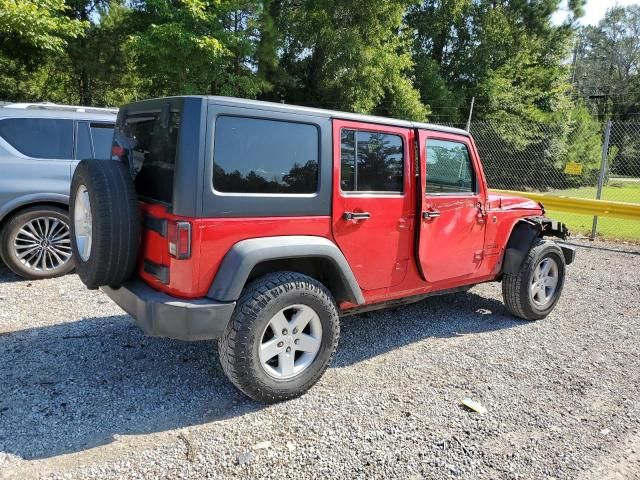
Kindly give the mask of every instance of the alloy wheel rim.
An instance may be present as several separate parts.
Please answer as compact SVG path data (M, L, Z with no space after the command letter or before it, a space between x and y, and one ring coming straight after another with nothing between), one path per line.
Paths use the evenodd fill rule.
M90 200L88 190L84 185L80 185L76 193L74 209L74 234L78 253L83 261L87 262L91 254L92 240L92 220Z
M559 270L557 262L553 258L547 257L542 260L535 268L530 284L529 293L531 301L539 307L547 307L553 300L556 293L559 277Z
M34 271L53 271L61 268L69 261L72 255L69 227L67 223L58 218L46 216L35 218L25 223L18 231L14 240L14 252L18 260L26 267Z
M267 324L262 334L259 349L259 359L263 368L268 375L279 380L290 379L302 373L311 365L319 353L322 339L322 325L318 314L310 307L306 305L292 305L281 310L272 317Z

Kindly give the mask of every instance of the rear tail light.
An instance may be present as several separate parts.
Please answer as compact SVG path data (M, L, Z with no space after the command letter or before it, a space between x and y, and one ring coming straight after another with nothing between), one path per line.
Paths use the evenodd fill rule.
M113 145L112 148L111 152L112 156L117 157L122 157L124 154L124 148L121 146L117 145Z
M178 221L179 222L169 221L167 230L169 254L177 259L186 259L190 258L191 252L191 226L190 222Z

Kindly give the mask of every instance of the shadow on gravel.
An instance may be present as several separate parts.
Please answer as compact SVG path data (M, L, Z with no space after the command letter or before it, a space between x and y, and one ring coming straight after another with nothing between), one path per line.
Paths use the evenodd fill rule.
M75 452L110 443L117 434L141 434L174 429L242 415L264 407L240 395L225 378L219 365L214 342L187 343L144 336L126 315L95 318L14 332L0 335L0 437L0 450L27 459L43 458ZM439 297L390 311L365 314L343 319L342 338L335 364L340 367L354 363L429 337L449 337L463 333L469 334L513 327L522 323L507 316L501 303L470 293Z
M635 244L627 244L629 245L620 244L618 248L611 248L608 246L603 246L596 243L574 243L567 241L562 243L564 243L580 248L599 250L609 252L628 254L635 255L640 255L640 246Z
M361 314L356 316L346 317L341 320L341 338L334 366L341 367L350 365L427 338L447 338L465 334L472 334L500 330L524 325L528 322L516 319L508 313L502 302L480 296L472 292L432 297L417 303L393 309Z
M0 283L11 282L22 281L26 281L19 276L15 274L5 266L5 265L0 258Z

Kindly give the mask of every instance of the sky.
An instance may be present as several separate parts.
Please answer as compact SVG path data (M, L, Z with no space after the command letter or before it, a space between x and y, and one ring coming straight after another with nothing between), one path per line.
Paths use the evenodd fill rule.
M606 10L616 5L622 6L631 5L640 5L640 0L587 0L585 8L585 15L580 19L579 23L583 25L595 25L604 17ZM555 20L559 23L566 17L566 12L558 12L555 16Z

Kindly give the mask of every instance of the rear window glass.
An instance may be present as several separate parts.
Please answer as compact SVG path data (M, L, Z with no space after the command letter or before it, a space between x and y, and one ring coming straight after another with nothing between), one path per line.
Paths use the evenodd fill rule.
M139 196L155 201L171 204L173 195L173 180L178 138L181 118L179 112L170 112L168 126L163 128L160 113L138 117L130 117L126 119L124 127L117 134L113 144L124 149L124 156L134 177L136 190Z
M41 118L12 118L0 120L0 136L19 152L30 157L48 159L73 159L73 120Z
M241 117L221 116L217 119L215 128L213 186L218 192L266 194L307 194L316 192L318 183L318 162L319 150L318 131L316 127L308 124Z

